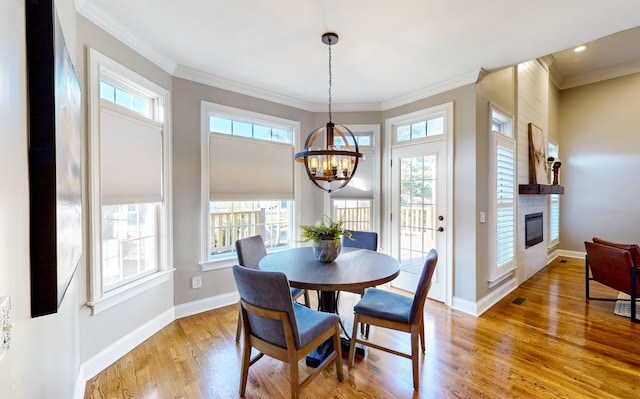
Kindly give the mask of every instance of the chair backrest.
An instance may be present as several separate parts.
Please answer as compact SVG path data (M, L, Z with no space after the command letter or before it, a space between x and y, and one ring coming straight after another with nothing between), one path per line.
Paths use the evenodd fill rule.
M418 315L422 314L426 298L431 285L431 281L437 264L438 257L436 249L431 249L427 256L427 258L423 267L418 283L410 311L409 318L410 323L413 323Z
M597 243L585 242L588 263L594 280L614 289L630 294L631 288L631 270L634 266L630 251L612 246L605 245ZM640 292L640 286L636 281L637 292Z
M284 273L258 270L235 265L232 270L241 299L250 304L261 308L283 312L288 314L295 343L297 347L301 347L299 334L287 277ZM267 318L247 312L249 328L250 333L261 339L281 347L286 347L285 334L282 321Z
M593 242L599 244L610 246L630 251L634 264L638 267L640 267L640 247L636 244L626 244L609 241L607 241L597 237L593 237Z
M378 235L376 232L372 232L358 231L346 230L351 233L351 239L347 238L343 236L341 241L342 247L352 247L372 250L377 252Z
M237 240L235 243L238 261L241 266L248 267L254 269L259 269L259 261L267 255L265 244L261 235L257 235Z

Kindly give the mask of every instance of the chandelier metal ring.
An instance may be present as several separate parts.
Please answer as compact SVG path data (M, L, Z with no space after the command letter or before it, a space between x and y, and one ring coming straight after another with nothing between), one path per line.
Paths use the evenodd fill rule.
M342 189L351 181L358 167L358 163L364 160L362 153L360 153L356 137L350 129L342 125L335 125L332 121L332 111L331 106L332 100L331 91L332 87L331 54L331 45L338 43L338 35L332 32L323 34L321 41L329 46L329 100L328 104L329 122L316 128L310 133L305 142L303 151L295 154L295 160L304 163L306 173L313 184L319 189L330 193ZM314 147L316 140L325 132L324 148ZM332 187L331 182L341 182L337 187ZM338 147L335 142L340 143Z

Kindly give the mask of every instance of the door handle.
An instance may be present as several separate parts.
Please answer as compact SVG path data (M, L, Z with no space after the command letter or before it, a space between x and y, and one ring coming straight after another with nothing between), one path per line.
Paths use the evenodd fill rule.
M440 227L436 230L439 232L443 232L444 230L444 228L442 227Z

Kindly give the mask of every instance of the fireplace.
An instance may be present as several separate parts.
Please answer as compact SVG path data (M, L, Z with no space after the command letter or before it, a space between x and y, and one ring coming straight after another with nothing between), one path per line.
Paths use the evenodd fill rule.
M537 244L543 241L543 212L525 215L525 248L528 248Z

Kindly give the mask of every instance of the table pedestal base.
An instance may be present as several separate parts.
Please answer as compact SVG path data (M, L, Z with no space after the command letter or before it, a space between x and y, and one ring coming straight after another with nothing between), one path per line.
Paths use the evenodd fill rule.
M323 360L327 357L329 352L333 349L333 345L331 340L328 340L306 356L306 365L314 368L318 367ZM348 355L350 348L350 340L345 338L341 338L341 344L343 356ZM358 344L356 346L356 355L360 356L364 356L366 347Z

